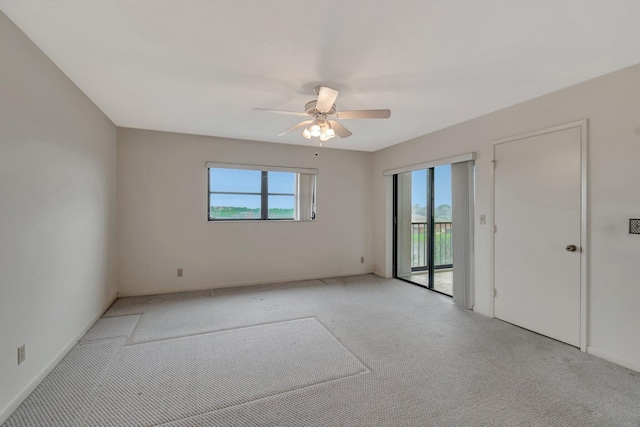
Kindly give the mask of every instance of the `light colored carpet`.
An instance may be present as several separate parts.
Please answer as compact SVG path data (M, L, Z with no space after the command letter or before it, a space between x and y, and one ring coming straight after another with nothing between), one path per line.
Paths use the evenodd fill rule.
M640 426L640 374L580 352L572 347L494 319L487 318L453 305L450 298L404 282L369 275L327 280L134 298L120 298L102 319L141 315L126 344L120 338L92 341L75 348L56 369L10 418L7 426L42 425L155 425L166 420L166 426L609 426ZM118 336L132 318L115 320L113 333L104 330L95 336ZM90 347L104 351L99 363L92 361L96 353L80 355Z
M126 347L108 379L104 383L88 420L88 425L153 425L245 403L337 379L368 372L367 368L363 365L323 327L314 318L288 321L154 342Z
M251 287L188 292L120 299L104 316L120 316L135 313L144 313L130 339L128 344L134 344L209 332L226 330L272 322L285 321L295 318L310 317L308 308L300 310L295 307L300 304L302 295L297 295L294 302L285 307L286 301L273 301L272 295L286 295L287 289L298 288L315 288L322 287L323 283L317 280L267 285L255 289ZM253 294L257 290L261 293Z
M105 317L98 319L95 323L80 340L78 344L83 345L88 343L121 338L128 338L133 331L141 316L142 315L126 315L128 316Z
M105 377L118 352L124 345L124 339L105 342L76 345L38 386L3 425L8 427L19 426L78 426L83 425L84 420L97 396L100 383Z

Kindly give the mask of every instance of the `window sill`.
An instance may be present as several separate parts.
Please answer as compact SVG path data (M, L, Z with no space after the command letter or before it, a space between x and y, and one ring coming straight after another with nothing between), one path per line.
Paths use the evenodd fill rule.
M318 220L288 220L284 219L278 220L255 220L251 219L245 220L239 220L207 220L208 223L237 223L241 224L252 223L312 223Z

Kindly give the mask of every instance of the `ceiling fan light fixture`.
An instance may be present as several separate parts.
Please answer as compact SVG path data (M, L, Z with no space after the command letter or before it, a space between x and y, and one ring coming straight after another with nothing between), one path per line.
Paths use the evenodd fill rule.
M254 108L254 111L270 112L274 113L307 117L307 120L301 122L279 133L278 136L283 136L303 128L302 134L304 138L309 139L313 137L326 141L336 136L343 138L347 138L353 134L336 119L384 119L390 117L391 111L387 109L365 110L357 110L337 111L335 101L338 95L338 90L318 85L316 88L318 95L317 99L309 102L305 105L304 112L289 111Z

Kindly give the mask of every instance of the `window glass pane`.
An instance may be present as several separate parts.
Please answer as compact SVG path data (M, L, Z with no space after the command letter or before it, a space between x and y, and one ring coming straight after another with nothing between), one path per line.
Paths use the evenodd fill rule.
M295 205L294 196L268 196L268 204L269 208L268 213L268 219L294 219L294 207Z
M434 167L434 220L435 224L434 245L434 260L435 266L442 265L448 265L453 263L452 226L452 196L451 173L451 164ZM450 294L450 290L444 293Z
M427 197L428 193L427 186L428 188L427 182L428 170L426 169L409 172L411 173L411 196L412 218L412 222L417 223L426 223L427 219Z
M268 190L270 194L274 193L278 193L295 194L295 173L291 172L278 172L268 171Z
M434 185L435 189L434 196L434 214L435 222L452 222L452 200L451 177L451 165L435 166L434 177Z
M236 192L261 193L261 171L215 168L211 168L209 174L211 192Z
M220 219L261 219L261 199L259 195L218 194L210 194L210 214L211 218Z

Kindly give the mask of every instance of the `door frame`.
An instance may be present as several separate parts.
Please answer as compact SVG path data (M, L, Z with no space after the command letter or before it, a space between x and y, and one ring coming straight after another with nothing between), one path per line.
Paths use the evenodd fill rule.
M580 152L581 174L580 234L581 241L580 260L580 351L587 352L588 320L587 314L588 300L588 271L589 251L588 228L588 164L587 160L588 120L585 119L548 128L491 141L491 150L492 154L490 171L491 193L491 213L493 228L491 235L491 281L493 289L493 315L495 319L495 300L496 296L495 277L495 234L496 230L495 217L495 168L496 164L495 153L497 145L574 128L580 128L581 148Z

